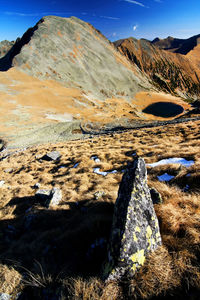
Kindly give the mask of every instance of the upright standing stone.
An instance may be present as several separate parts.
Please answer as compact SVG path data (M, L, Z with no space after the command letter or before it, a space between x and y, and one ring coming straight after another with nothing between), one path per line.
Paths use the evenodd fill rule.
M161 239L157 217L155 213L149 189L147 183L147 173L144 160L140 158L134 161L124 174L120 186L115 206L111 235L108 253L108 261L105 265L104 270L104 278L111 280L120 280L120 279L132 277L135 273L143 264L148 253L155 250L161 243Z

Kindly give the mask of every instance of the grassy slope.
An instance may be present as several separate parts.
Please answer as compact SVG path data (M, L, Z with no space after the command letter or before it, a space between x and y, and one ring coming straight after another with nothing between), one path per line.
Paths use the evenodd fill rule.
M85 140L73 141L57 144L48 144L30 148L23 152L14 154L1 162L0 169L1 179L6 183L1 187L0 216L1 239L0 248L1 254L0 277L2 282L0 292L15 293L22 288L27 299L36 299L44 297L44 293L55 293L58 287L62 290L63 299L146 299L158 295L175 295L174 298L196 299L195 292L200 286L199 254L200 232L199 224L200 210L199 179L200 175L199 136L199 128L200 122L198 122L121 133ZM106 285L99 279L100 269L106 253L106 243L109 237L109 232L112 219L112 212L123 170L135 151L149 163L168 157L183 157L187 159L194 159L195 165L187 168L176 165L167 165L155 168L148 167L148 173L149 185L157 188L164 200L163 205L154 205L159 219L163 242L163 246L148 258L144 266L133 281L117 285L113 283ZM60 187L63 194L63 202L54 209L48 210L35 200L32 186L39 181L42 188ZM38 159L46 153L55 149L60 152L62 156L59 162L45 162ZM166 172L176 177L168 184L158 182L157 176ZM93 173L94 167L98 167L103 171L116 169L119 173L109 174L105 177ZM101 247L91 248L92 244L98 243L100 237L105 241ZM91 155L98 155L100 162L91 161ZM32 219L30 227L25 226L27 218ZM3 172L10 167L14 169L11 174ZM188 192L182 192L187 183L190 187ZM100 191L105 193L98 197L95 193ZM80 163L77 167L73 168L76 163ZM19 283L21 276L23 280Z

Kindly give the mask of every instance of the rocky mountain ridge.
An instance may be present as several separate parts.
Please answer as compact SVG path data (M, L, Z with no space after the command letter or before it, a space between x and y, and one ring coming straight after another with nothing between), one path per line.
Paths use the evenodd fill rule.
M132 63L137 65L143 73L147 74L158 88L166 92L166 91L172 94L181 96L187 98L196 98L200 93L200 73L198 55L200 48L196 47L186 55L174 53L159 48L166 46L166 43L162 44L156 38L152 43L144 39L138 40L134 38L129 38L127 39L121 40L114 42L114 43L118 50L126 56ZM167 42L171 40L176 41L176 39L169 38L165 40ZM195 51L195 55L190 54ZM194 40L196 39L192 38L190 39ZM196 57L196 60L193 58Z
M200 34L191 37L187 39L182 39L174 38L170 36L164 39L156 38L151 42L151 44L160 48L160 49L167 50L174 53L184 54L185 55L195 48L199 43L200 45Z

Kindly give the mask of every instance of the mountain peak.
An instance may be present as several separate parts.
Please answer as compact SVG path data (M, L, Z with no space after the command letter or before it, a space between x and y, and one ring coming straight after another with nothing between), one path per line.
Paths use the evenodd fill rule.
M111 97L120 94L122 90L130 98L144 85L149 87L151 86L147 78L141 74L136 66L130 65L126 58L114 48L113 44L109 41L97 30L91 25L75 17L65 18L54 16L44 16L35 26L27 30L20 40L16 42L6 56L0 60L0 66L1 70L6 70L13 66L30 75L42 79L50 79L57 80L66 86L74 87L78 87L86 92L90 91L99 98Z

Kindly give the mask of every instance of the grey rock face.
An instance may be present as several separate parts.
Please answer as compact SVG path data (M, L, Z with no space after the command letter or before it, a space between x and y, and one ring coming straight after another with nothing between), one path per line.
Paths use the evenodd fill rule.
M42 160L51 161L55 161L59 159L60 159L61 156L59 152L57 151L53 151L51 152L46 154L41 158Z
M125 277L132 277L135 273L144 263L145 259L149 252L154 251L157 247L161 245L161 239L157 217L155 213L149 189L147 183L147 174L144 159L139 158L132 163L123 176L115 206L111 235L108 253L108 261L105 265L103 273L103 276L109 280L119 280Z

